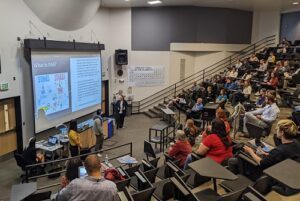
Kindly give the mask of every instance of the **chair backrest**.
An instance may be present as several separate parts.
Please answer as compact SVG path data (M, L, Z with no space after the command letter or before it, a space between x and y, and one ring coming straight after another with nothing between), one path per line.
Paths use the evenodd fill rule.
M21 167L22 170L25 170L26 162L23 156L24 155L22 155L18 153L14 153L14 155L16 162L19 167Z
M259 139L262 137L263 137L263 135L264 129L250 122L247 122L246 125L246 127L249 133L250 138L254 138Z
M244 188L242 188L236 191L230 192L221 196L217 201L236 201L240 200L241 197L244 190Z
M117 187L118 191L124 191L126 186L128 187L130 183L130 178L128 179L122 180L115 183Z
M141 172L138 171L134 173L134 174L137 179L138 190L144 190L153 186L152 184L145 175Z
M156 168L154 169L149 170L145 172L144 173L144 174L147 178L149 181L149 182L154 183L155 181L156 175L159 169L160 168Z
M176 178L174 177L170 178L175 188L176 189L174 195L175 193L175 198L182 201L199 201L197 197L193 194L186 184L178 174L175 174Z
M156 155L152 146L150 142L145 140L144 141L144 152L147 157L148 160L148 157L156 158Z
M155 188L152 187L141 191L139 191L135 193L134 193L131 195L134 201L147 201L151 200L152 195L155 189Z
M148 161L143 159L140 167L142 170L143 172L156 168Z
M138 170L139 166L140 165L135 165L137 166L128 167L130 168L125 169L126 172L130 177L135 176L134 172L136 172Z
M253 185L253 188L257 190L260 193L264 195L265 195L270 192L271 188L270 187L270 177L267 176L267 175L263 175L257 179Z
M175 189L173 184L170 179L164 179L166 180L162 180L156 183L155 184L155 188L156 186L154 193L154 197L158 199L159 200L168 200L174 197L174 191Z
M158 162L160 158L160 157L153 159L148 162L150 163L156 168L158 164Z
M45 191L47 192L36 193L29 196L24 199L26 201L38 201L49 200L51 197L51 193L53 192L49 191Z

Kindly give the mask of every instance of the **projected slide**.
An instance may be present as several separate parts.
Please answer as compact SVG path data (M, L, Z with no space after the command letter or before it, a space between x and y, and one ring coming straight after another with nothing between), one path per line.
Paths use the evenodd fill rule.
M101 108L102 92L102 77L101 58L99 52L61 52L31 51L32 71L32 75L35 121L35 131L38 132L54 127L59 124L66 122L91 113Z
M100 58L71 58L71 75L72 79L71 80L72 102L72 112L97 104L102 103L99 94L101 91L101 81L99 78L99 74L101 74L100 69Z
M45 114L47 115L64 110L69 108L69 101L68 78L68 73L66 72L64 73L49 74L43 75L39 75L35 76L35 81L36 91L35 89L36 95L36 106L37 110L41 110L40 109L44 110Z

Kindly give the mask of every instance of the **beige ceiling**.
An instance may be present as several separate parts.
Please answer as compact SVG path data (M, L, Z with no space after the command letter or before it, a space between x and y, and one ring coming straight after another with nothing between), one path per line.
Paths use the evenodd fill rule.
M271 10L278 9L282 11L296 10L300 10L300 5L300 0L168 0L163 0L163 4L160 4L160 6L192 6L215 7L220 7L247 10L262 9L267 10L265 9ZM123 0L102 0L101 7L138 7L151 6L147 4L147 0L131 0L127 1ZM291 4L296 1L298 1L299 3L298 5Z

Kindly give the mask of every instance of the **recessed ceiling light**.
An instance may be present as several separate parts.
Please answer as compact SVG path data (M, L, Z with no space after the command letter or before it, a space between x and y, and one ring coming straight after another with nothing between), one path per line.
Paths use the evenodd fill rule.
M298 3L300 2L294 2L291 4L296 5L300 4Z
M124 1L129 2L131 0L126 0Z
M163 2L160 0L153 0L146 2L151 5L160 4Z

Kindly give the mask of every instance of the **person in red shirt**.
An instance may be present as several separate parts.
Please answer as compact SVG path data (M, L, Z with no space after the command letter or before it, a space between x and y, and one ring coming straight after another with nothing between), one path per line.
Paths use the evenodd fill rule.
M205 157L209 157L218 163L222 163L233 156L232 151L232 141L229 135L227 134L225 125L223 120L217 118L213 120L211 134L208 135L202 142L196 152L198 154ZM188 163L192 162L192 158L190 154L185 162L184 169L188 168L187 167Z
M185 162L188 155L192 152L192 148L183 130L177 130L176 135L176 142L169 148L168 155L176 160L180 160L179 164L179 168L180 166L182 168Z

